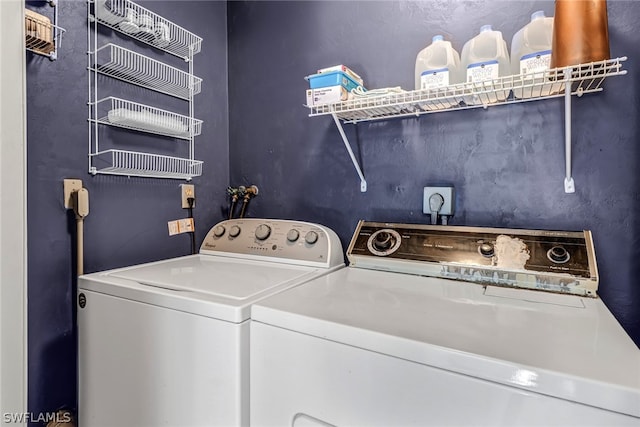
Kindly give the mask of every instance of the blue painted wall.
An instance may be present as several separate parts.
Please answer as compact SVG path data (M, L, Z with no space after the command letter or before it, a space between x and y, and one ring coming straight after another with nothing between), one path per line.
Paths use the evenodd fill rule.
M335 126L329 118L308 118L304 94L307 85L302 77L323 66L346 63L363 75L369 88L396 86L412 89L415 54L437 33L443 33L459 49L486 22L501 30L508 42L535 9L553 13L553 1L437 1L393 2L272 2L152 1L140 3L203 37L203 52L195 57L195 73L204 79L202 93L195 98L196 116L204 120L203 135L196 139L196 158L206 161L203 176L194 180L198 197L196 217L200 235L223 216L227 201L223 190L230 184L258 184L262 193L251 205L249 216L288 217L324 223L337 231L346 247L358 219L423 222L421 189L425 184L455 184L458 208L453 224L558 229L591 229L594 233L601 277L600 295L634 340L640 344L640 296L637 234L640 228L637 129L635 122L639 112L636 59L640 54L637 38L640 2L609 1L611 55L628 57L629 75L608 79L604 93L574 99L574 170L577 192L568 196L562 188L564 170L562 100L441 114L346 127L369 182L369 192L360 194L358 180ZM188 254L188 236L167 237L166 222L186 214L178 207L179 181L87 175L87 143L86 4L78 1L62 1L61 25L67 29L58 61L27 54L29 287L29 410L36 413L76 405L74 320L75 288L72 241L74 221L62 206L62 179L81 177L91 194L91 213L86 222L85 268L88 272ZM135 50L148 49L106 30L102 35ZM149 143L148 137L123 133L127 146L139 147ZM49 10L39 1L28 7Z
M29 410L36 414L76 405L75 294L76 289L73 241L75 222L73 216L63 208L63 178L81 178L90 194L90 213L85 223L85 273L189 254L190 244L188 235L168 236L167 221L184 217L187 211L180 208L179 180L132 178L104 175L92 176L87 173L88 132L87 85L87 15L85 2L61 0L60 25L66 29L57 62L27 52L28 185L28 284ZM226 188L229 184L228 133L226 3L194 1L152 1L139 3L203 38L202 52L194 58L195 74L203 79L202 93L195 97L195 116L204 121L202 135L196 138L196 158L205 162L203 176L194 179L197 198L195 217L199 242L210 227L222 218L222 210L226 205ZM184 156L184 141L153 138L138 133L109 130L104 135L120 148L146 150L163 154ZM101 42L114 41L122 46L167 62L183 70L188 69L184 61L159 52L106 29L101 29ZM163 108L185 108L187 103L167 96L150 94L139 88L112 85L123 97ZM26 6L51 16L51 10L41 2L33 2ZM102 78L103 88L112 83ZM113 95L104 89L100 96Z
M322 67L344 63L362 75L368 88L395 86L413 89L415 56L437 34L444 34L459 52L466 41L476 35L481 25L489 23L502 32L509 45L515 32L529 21L531 12L543 9L549 17L554 13L554 1L381 1L229 2L228 7L230 143L231 182L257 183L262 191L255 216L288 217L319 222L336 229L345 247L359 219L421 223L429 220L422 213L422 186L436 184L453 184L457 192L457 212L451 224L466 225L593 231L599 265L601 297L636 343L640 345L640 243L639 147L637 121L639 112L637 59L640 55L637 26L640 17L640 1L610 1L608 6L611 56L627 56L628 75L607 79L605 92L574 99L573 120L575 194L564 194L563 101L559 99L509 106L436 114L410 119L346 126L346 130L363 165L369 188L366 193L359 192L359 181L336 128L330 117L308 118L304 103L307 84L302 78Z

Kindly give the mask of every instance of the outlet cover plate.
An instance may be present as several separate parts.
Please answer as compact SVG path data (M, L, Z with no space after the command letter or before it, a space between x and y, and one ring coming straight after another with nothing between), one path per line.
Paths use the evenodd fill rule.
M434 194L438 193L444 198L444 203L439 213L437 214L441 215L452 216L455 211L455 191L454 187L424 187L423 204L423 214L431 214L429 203L429 198Z
M187 200L189 197L193 197L194 199L193 203L193 207L195 207L195 186L192 184L182 184L180 185L181 191L181 205L183 209L185 209L189 208L189 205Z
M82 180L78 179L64 179L64 207L67 209L71 209L74 207L74 203L72 195L76 192L83 188L82 185Z

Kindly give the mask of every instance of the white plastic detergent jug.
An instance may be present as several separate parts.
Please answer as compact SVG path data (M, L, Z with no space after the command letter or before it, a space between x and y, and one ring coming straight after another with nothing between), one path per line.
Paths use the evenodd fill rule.
M511 75L509 53L501 32L493 30L490 24L481 27L480 33L465 44L462 51L461 64L466 73L466 82L473 95L465 96L464 101L468 104L487 104L505 100L509 94L511 86L509 82L497 79Z
M547 96L559 89L560 85L555 83L556 88L551 83L542 85L544 72L549 69L551 59L554 18L546 17L543 11L536 11L531 16L531 21L527 24L514 35L511 45L511 71L513 75L521 75L523 79L515 81L514 94L517 98L529 98L533 96Z
M443 88L463 81L463 77L461 73L459 53L453 48L451 42L445 41L443 35L437 35L432 38L432 43L420 51L417 56L415 66L415 90L426 89ZM421 105L422 108L428 110L449 108L460 103L452 97L447 97L446 92L429 95L434 97L433 101L429 101Z

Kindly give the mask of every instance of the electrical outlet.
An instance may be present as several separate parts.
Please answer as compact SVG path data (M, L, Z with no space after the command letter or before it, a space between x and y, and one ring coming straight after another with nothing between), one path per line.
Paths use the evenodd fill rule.
M74 207L73 194L81 189L82 189L82 180L78 179L64 179L64 197L63 201L66 209L71 209Z
M452 216L455 211L455 191L454 187L424 187L423 206L423 213L427 214L431 214L429 202L430 197L434 194L438 193L444 198L444 202L438 214L441 215Z
M181 184L181 205L184 210L190 207L187 199L190 198L194 199L192 207L195 207L195 186L192 184Z

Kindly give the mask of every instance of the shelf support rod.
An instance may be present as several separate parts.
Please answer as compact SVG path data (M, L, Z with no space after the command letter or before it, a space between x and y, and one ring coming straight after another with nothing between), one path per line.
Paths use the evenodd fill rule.
M574 180L572 176L572 148L571 109L571 101L572 91L571 76L572 70L570 67L565 69L564 75L565 75L565 120L565 176L564 185L565 193L575 193L575 187Z
M53 24L54 26L52 30L53 32L53 39L54 47L53 51L49 55L49 59L52 61L57 59L57 51L60 46L60 41L58 37L59 30L58 23L58 5L56 1L52 0L49 2L50 6L54 8L53 17Z
M348 152L352 162L360 179L361 183L360 188L361 192L367 192L367 183L363 173L350 145L345 133L342 125L335 112L331 114L341 136L344 144Z

